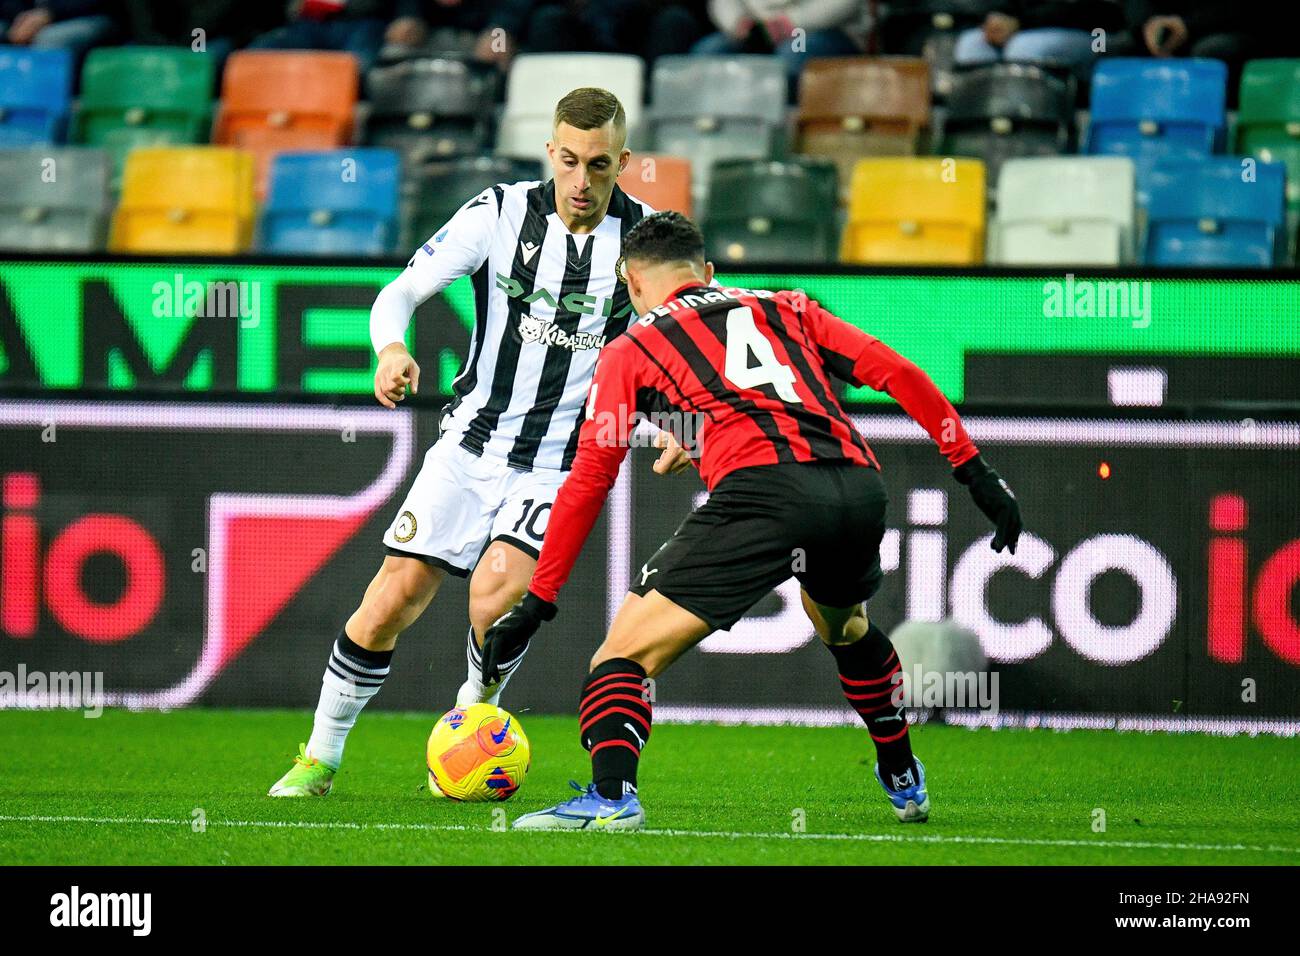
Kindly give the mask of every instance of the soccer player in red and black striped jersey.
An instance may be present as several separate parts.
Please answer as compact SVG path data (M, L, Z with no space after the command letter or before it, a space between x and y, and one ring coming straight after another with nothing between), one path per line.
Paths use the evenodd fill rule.
M991 547L1014 551L1021 527L1020 508L1005 481L984 462L951 404L922 370L870 335L833 315L801 293L709 287L714 269L705 261L703 238L691 220L674 212L645 217L624 239L624 271L632 302L641 318L603 350L596 368L573 468L558 494L539 562L525 598L488 630L483 649L483 679L557 612L555 604L643 419L670 430L694 454L710 496L644 566L594 659L580 702L581 741L591 754L594 781L574 799L516 820L517 828L637 828L645 818L635 791L638 760L651 732L652 713L644 682L715 630L731 628L756 601L793 575L801 582L804 608L835 660L844 696L865 722L877 751L876 776L901 821L924 821L930 811L923 766L912 754L904 710L894 702L899 661L887 636L862 608L882 582L879 554L887 497L876 458L836 400L831 375L887 392L929 433L996 528Z

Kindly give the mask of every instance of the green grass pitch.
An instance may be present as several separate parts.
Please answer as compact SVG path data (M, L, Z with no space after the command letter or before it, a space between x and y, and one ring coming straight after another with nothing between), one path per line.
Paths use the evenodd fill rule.
M588 759L577 743L573 718L520 715L533 747L532 773L515 798L505 804L455 804L424 793L423 745L434 716L372 712L363 716L349 742L346 763L327 799L275 800L263 796L310 729L307 711L231 711L196 709L167 714L110 712L95 720L74 712L0 712L0 864L748 864L1300 864L1300 795L1293 739L965 729L929 724L914 728L913 741L929 772L931 823L898 824L871 776L870 745L863 730L657 724L641 770L648 833L529 833L494 830L502 809L509 818L566 797L568 778L587 780ZM1105 832L1093 831L1098 810L1105 812Z

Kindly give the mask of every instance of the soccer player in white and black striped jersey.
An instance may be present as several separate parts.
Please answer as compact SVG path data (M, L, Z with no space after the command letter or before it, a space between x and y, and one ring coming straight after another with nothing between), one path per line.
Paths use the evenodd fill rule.
M554 179L492 186L470 200L413 255L405 270L379 293L371 313L371 338L379 358L374 395L389 409L419 387L420 369L403 342L414 308L461 276L472 276L477 315L466 364L454 382L454 398L442 414L441 431L385 538L386 559L331 648L312 734L291 768L269 791L272 796L324 795L330 790L349 732L365 704L383 685L398 635L424 612L447 574L470 577L468 675L457 696L457 705L496 700L524 652L502 665L500 682L484 686L480 679L479 648L487 628L524 594L536 564L554 497L573 461L586 396L600 349L635 317L625 285L615 278L623 237L651 208L622 192L615 182L629 161L624 109L612 92L586 87L567 94L556 106L553 136L547 147ZM680 471L690 464L685 452L665 436L665 450L653 467L660 474Z

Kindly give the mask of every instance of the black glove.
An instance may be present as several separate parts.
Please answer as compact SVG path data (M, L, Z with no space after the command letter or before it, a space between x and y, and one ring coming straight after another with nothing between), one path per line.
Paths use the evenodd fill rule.
M486 633L481 650L481 680L486 686L500 682L499 666L517 658L544 621L552 620L558 611L556 605L538 597L531 592L526 592L522 600L493 624Z
M996 532L991 543L992 549L999 552L1006 546L1013 555L1023 525L1018 502L1005 480L978 455L953 470L953 477L959 482L969 486L973 500L980 509L996 526Z

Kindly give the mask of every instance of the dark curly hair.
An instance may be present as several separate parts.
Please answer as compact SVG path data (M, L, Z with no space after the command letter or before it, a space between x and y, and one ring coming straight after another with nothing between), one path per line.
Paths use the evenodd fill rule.
M622 240L623 260L633 259L652 264L685 261L703 262L705 258L704 239L699 229L691 219L677 212L666 211L655 213L640 220Z

